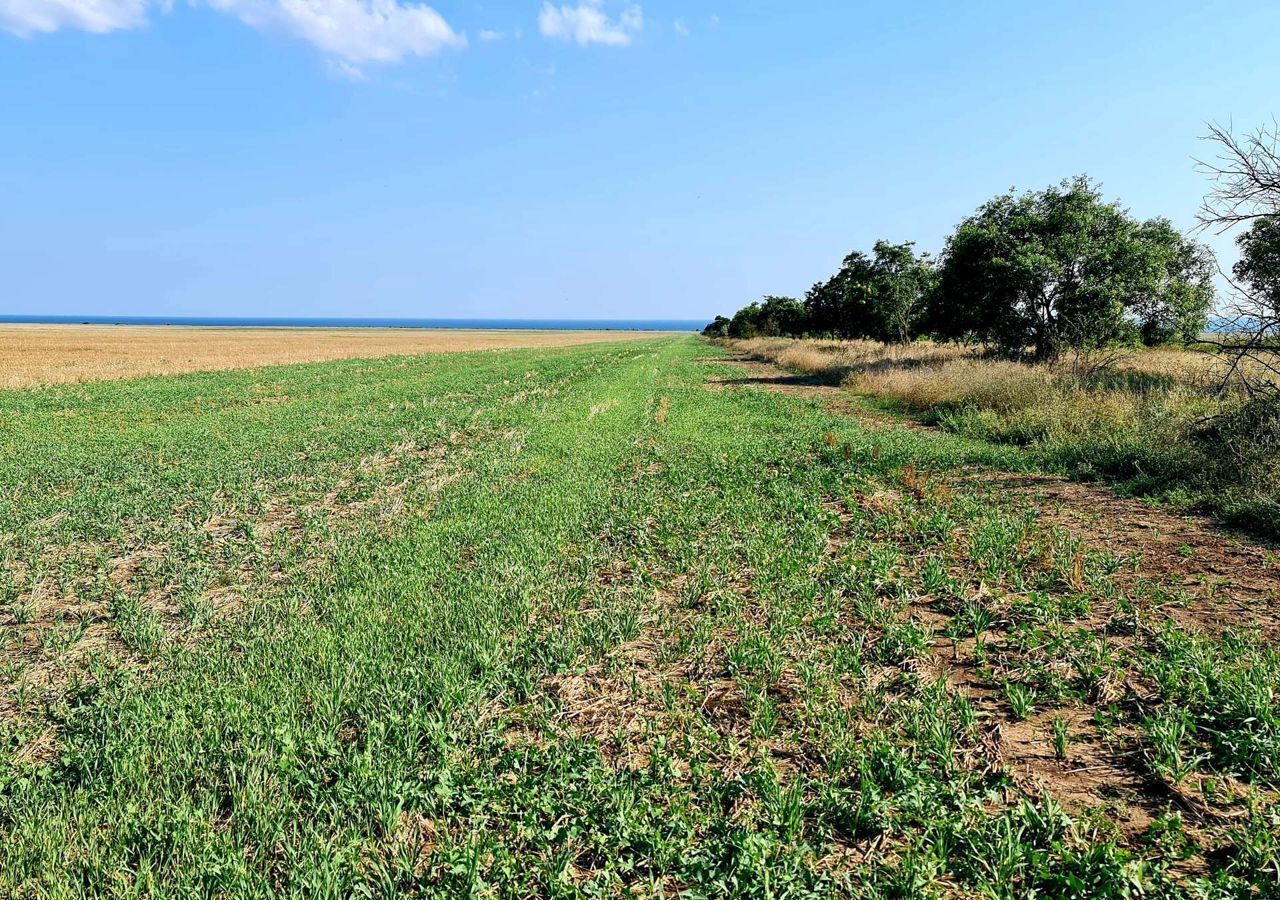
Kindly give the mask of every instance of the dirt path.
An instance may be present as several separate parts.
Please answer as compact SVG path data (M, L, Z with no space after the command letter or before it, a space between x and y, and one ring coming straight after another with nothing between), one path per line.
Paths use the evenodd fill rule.
M713 390L753 387L775 393L820 400L830 413L853 417L873 427L898 427L927 429L927 426L869 408L846 390L817 378L795 374L763 361L741 357L715 361L727 363L741 370L741 376L726 377L714 375L709 377L707 384Z

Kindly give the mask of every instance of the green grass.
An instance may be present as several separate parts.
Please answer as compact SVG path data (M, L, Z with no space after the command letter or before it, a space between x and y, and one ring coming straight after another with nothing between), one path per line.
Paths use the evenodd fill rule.
M867 429L802 400L747 390L707 391L715 351L692 338L636 344L311 365L0 394L3 689L0 723L0 895L23 897L763 896L1276 896L1280 889L1276 802L1279 668L1273 652L1246 635L1217 638L1180 632L1143 599L1163 589L1117 579L1124 561L1079 549L1000 497L938 487L934 475L965 465L1025 468L1027 454L952 435ZM1160 815L1137 831L1030 787L992 747L996 728L1027 728L1063 773L1102 747L1152 785L1142 800ZM963 686L941 675L954 662L970 674Z

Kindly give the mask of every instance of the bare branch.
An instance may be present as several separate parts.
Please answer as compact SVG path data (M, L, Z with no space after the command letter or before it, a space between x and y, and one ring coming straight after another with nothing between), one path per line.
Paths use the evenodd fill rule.
M1221 233L1237 225L1275 214L1280 208L1280 122L1275 121L1243 135L1236 135L1230 126L1209 124L1209 133L1201 139L1217 145L1217 155L1211 159L1196 159L1197 167L1214 182L1214 187L1205 198L1198 216L1201 228Z
M1213 180L1213 188L1205 198L1199 216L1200 228L1221 233L1240 225L1280 215L1280 121L1273 119L1270 124L1238 136L1230 125L1209 124L1204 140L1217 145L1217 154L1212 160L1197 160L1198 168ZM1274 301L1240 283L1218 265L1219 275L1230 285L1232 301L1213 338L1202 337L1197 343L1212 348L1225 362L1219 386L1220 393L1239 389L1247 396L1280 396L1280 312Z

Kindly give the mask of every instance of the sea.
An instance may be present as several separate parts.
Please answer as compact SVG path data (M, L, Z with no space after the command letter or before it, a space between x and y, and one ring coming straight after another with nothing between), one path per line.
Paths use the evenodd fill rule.
M354 318L332 317L228 317L206 316L128 316L0 315L0 323L200 326L217 327L364 328L447 329L629 331L700 331L708 320L676 319L535 319L491 318Z

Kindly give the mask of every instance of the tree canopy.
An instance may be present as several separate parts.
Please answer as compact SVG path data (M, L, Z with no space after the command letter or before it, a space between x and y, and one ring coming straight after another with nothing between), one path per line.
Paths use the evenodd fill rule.
M889 342L909 342L918 335L927 300L935 280L932 262L927 255L917 256L912 242L895 244L877 240L871 256L856 250L846 257L839 271L827 281L814 285L805 297L806 332L820 334L830 334L846 338L871 338Z
M981 342L1006 356L1051 359L1067 349L1086 349L1145 340L1152 343L1180 336L1192 337L1203 327L1212 299L1212 265L1205 249L1181 236L1167 220L1136 221L1116 203L1106 203L1093 182L1081 177L1041 191L994 197L960 225L947 243L930 320L931 329L940 337Z
M1253 220L1248 230L1240 234L1236 241L1241 253L1241 258L1233 268L1233 273L1273 314L1280 315L1280 216L1260 218Z
M804 332L805 309L799 300L789 297L767 296L762 301L754 302L739 310L729 322L727 329L728 337L747 338L758 336L796 335Z
M913 242L877 241L869 254L858 249L846 256L836 274L809 289L802 304L790 298L769 297L741 309L730 321L719 318L708 329L733 337L811 334L906 343L925 333L939 339L981 343L1002 356L1051 359L1066 351L1194 338L1205 324L1213 299L1213 262L1207 248L1182 236L1167 219L1136 220L1116 202L1105 202L1097 185L1084 176L1039 191L996 196L959 224L938 260L916 252ZM1260 235L1259 248L1271 239Z

